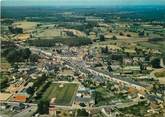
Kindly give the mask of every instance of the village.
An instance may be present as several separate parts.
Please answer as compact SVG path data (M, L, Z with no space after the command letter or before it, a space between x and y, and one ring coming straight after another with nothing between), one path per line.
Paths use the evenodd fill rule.
M164 56L165 52L164 43L165 45L164 35L165 29L160 22L155 21L157 25L151 24L151 21L143 22L123 21L118 17L113 17L112 21L107 23L103 17L88 15L90 16L81 15L77 16L77 14L73 12L69 13L59 13L66 21L56 22L42 22L40 17L26 17L22 20L18 20L6 18L1 19L2 24L1 45L1 77L0 81L1 85L0 100L0 115L4 115L4 117L75 117L157 117L165 116L165 58ZM114 19L116 23L111 23Z

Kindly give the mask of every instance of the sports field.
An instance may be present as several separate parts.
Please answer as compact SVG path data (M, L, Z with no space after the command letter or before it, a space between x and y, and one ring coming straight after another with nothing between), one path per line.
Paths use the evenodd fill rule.
M62 83L64 84L58 83L52 83L48 89L47 89L43 95L42 99L47 100L47 99L50 100L52 98L56 98L55 104L56 103L58 105L71 105L76 94L78 88L78 84L72 83Z

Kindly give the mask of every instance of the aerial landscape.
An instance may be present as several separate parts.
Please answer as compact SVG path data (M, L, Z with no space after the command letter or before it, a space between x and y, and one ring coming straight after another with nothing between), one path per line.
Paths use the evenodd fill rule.
M0 117L165 117L165 0L102 0L102 2L98 0L23 0L1 0L1 33L0 37L1 41L0 88Z

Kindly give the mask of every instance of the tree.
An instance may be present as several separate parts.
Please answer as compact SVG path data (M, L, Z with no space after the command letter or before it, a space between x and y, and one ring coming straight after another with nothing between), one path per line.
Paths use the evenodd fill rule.
M95 93L95 103L97 104L103 100L104 100L104 99L101 92L97 91Z
M0 75L0 80L1 78L0 83L0 89L2 89L8 86L8 78L4 77L1 73Z
M37 62L39 58L40 57L36 54L31 54L30 57L30 61L33 62Z
M155 82L153 85L152 90L155 94L159 91L157 90L160 90L160 83L159 82Z
M107 85L107 89L111 90L111 88L113 85L113 83L112 82L108 82Z
M117 38L118 37L114 36L113 35L112 40L117 40Z
M127 34L127 37L131 37L131 35L129 34Z
M19 68L18 64L13 64L12 67L13 67L15 72L17 72Z
M150 35L148 31L146 34L148 37Z
M8 27L8 28L10 32L14 34L18 34L23 33L23 29L21 28L15 27L17 28L15 28L11 26Z
M165 54L163 54L163 59L162 57L163 61L163 64L165 64Z
M14 50L10 50L12 51L9 51L9 53L7 53L6 57L8 61L12 63L19 60L21 59L17 57L19 57L19 55L18 51Z
M7 58L8 61L12 63L17 62L22 62L29 59L29 58L31 54L31 52L29 48L22 49L12 48L13 49L10 48L8 49L6 49L2 54L3 56Z
M107 62L108 65L112 65L111 61L109 59Z
M100 35L100 41L105 41L105 39L104 35Z
M141 31L137 34L140 36L144 36L145 34L145 32L143 31Z
M92 43L91 39L83 37L72 37L68 39L68 38L55 37L54 39L40 39L32 40L28 40L27 43L32 46L43 47L51 47L55 46L56 43L60 43L70 46L78 46L87 45Z
M88 22L86 26L87 29L90 29L97 26L97 22Z
M145 55L145 61L149 61L151 56L152 55L147 54L149 55Z
M105 47L105 52L108 53L108 46Z
M48 114L49 106L49 101L47 100L40 100L38 103L38 113L41 114Z
M87 113L85 109L78 109L77 113L78 111L78 116L84 117L88 117L89 115L88 111Z
M44 80L45 82L47 78L46 74L43 74L41 77L37 78L38 79L34 82L33 86L34 88L38 88L40 86L42 86L40 85L44 83Z
M144 70L146 70L146 66L141 63L140 64L140 68L141 72Z
M108 46L104 47L106 48L101 48L101 52L104 53L108 53Z
M28 87L26 90L27 93L31 95L34 93L34 88L32 87Z
M153 68L160 68L160 58L153 58L155 59L151 60L151 64Z
M21 54L22 54L23 59L28 59L30 57L31 53L30 49L28 48L24 48L26 49L23 49Z
M86 107L87 106L83 103L78 104L82 107Z
M120 32L119 34L120 36L124 36L123 32Z
M109 64L107 68L109 72L113 71L110 65Z

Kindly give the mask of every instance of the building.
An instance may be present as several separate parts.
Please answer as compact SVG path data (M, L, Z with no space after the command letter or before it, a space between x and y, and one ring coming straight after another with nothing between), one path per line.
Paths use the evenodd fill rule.
M21 81L17 81L16 83L10 85L6 90L6 92L15 93L22 90L24 87L25 82L22 80Z
M19 94L17 94L13 96L11 100L11 101L18 102L26 102L28 98L27 96Z
M1 93L0 91L0 102L3 102L8 100L12 95L11 93Z
M55 102L56 98L52 98L49 105L49 117L56 117L56 115Z
M80 87L76 95L75 102L80 105L81 104L85 104L87 106L92 106L95 102L95 101L92 94L92 90L89 89L84 87Z
M31 35L30 37L30 34L18 34L20 35L16 36L16 40L19 41L25 41L29 39L30 39Z

